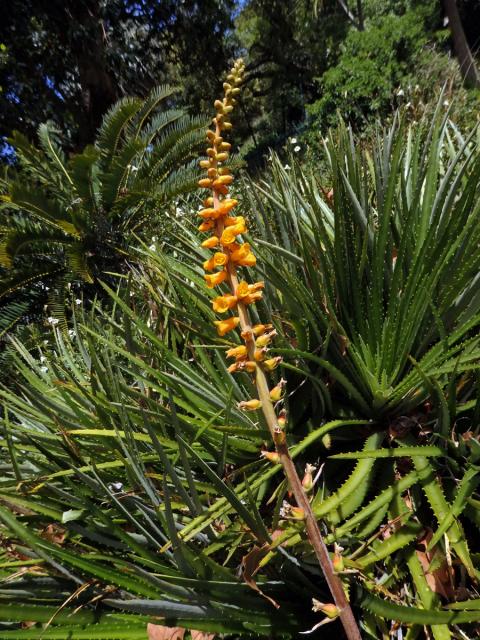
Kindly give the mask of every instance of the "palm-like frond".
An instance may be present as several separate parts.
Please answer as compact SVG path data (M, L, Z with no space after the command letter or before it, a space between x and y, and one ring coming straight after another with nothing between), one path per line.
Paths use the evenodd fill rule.
M176 90L165 85L153 90L146 100L135 98L124 98L106 114L95 145L67 160L60 146L58 132L47 123L39 128L39 150L18 134L11 141L18 146L19 167L8 176L2 201L4 220L0 253L4 267L25 271L23 278L17 278L2 289L20 294L21 282L30 283L39 273L29 274L31 268L26 257L30 254L32 264L46 259L55 262L63 278L67 273L75 283L93 283L98 274L107 271L121 271L129 254L129 243L133 239L132 232L140 229L149 232L144 223L161 224L156 210L159 202L165 204L174 197L193 188L195 173L192 167L192 158L204 134L199 130L205 121L188 117L182 109L164 108ZM153 171L152 157L158 165L158 172ZM64 289L58 282L57 292Z

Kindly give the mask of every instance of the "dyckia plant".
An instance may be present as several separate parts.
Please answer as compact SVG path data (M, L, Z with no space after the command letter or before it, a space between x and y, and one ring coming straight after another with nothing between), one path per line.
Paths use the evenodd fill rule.
M207 137L209 144L207 151L208 159L201 160L201 167L207 170L207 177L199 180L199 186L213 192L204 201L205 208L199 212L202 221L199 230L213 234L202 243L202 247L215 249L215 254L204 263L206 284L211 288L227 283L229 293L223 293L212 301L214 311L222 315L231 311L236 314L215 322L220 337L239 328L242 342L239 346L233 346L226 354L236 361L229 369L231 373L245 372L253 376L258 397L241 401L238 407L248 411L262 411L270 432L276 451L268 456L274 462L282 465L298 507L290 508L293 518L304 520L307 534L335 602L331 604L316 603L315 608L326 615L325 621L339 616L349 639L360 639L360 635L340 578L336 574L305 490L289 452L286 440L286 419L284 410L277 415L275 408L281 403L283 381L270 389L266 375L280 363L281 357L266 358L267 346L276 333L270 324L252 324L248 307L262 298L263 281L250 284L239 274L239 268L252 267L257 263L248 243L240 241L240 236L248 232L243 216L232 217L231 212L238 203L229 196L229 186L233 181L233 176L225 163L229 156L230 144L223 139L223 133L231 129L230 115L236 102L235 96L240 92L245 66L240 58L234 65L224 85L224 99L215 101L216 115L213 121L216 130L208 130Z

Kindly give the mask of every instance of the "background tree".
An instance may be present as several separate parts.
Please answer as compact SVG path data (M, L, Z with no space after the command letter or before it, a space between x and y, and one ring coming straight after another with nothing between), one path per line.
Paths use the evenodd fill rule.
M15 128L33 139L40 123L52 119L67 135L67 149L79 149L92 142L106 110L122 95L146 95L153 86L165 82L180 84L189 105L196 110L217 90L216 81L223 70L224 62L232 52L233 42L227 42L224 36L233 25L232 18L234 0L206 0L200 3L189 0L180 3L173 0L131 3L126 0L7 0L2 5L2 20L0 35L3 51L0 60L0 83L3 104L0 113L0 136L9 136Z
M455 51L458 59L460 70L466 86L474 88L480 88L480 75L478 71L463 28L461 19L456 0L443 0L443 4L452 36Z

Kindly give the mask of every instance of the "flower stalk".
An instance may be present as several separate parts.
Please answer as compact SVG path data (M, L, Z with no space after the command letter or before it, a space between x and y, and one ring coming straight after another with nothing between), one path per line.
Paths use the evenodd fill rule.
M349 640L362 640L340 578L336 573L313 512L307 494L308 489L303 485L289 452L286 440L286 412L282 409L277 417L275 406L281 399L284 380L270 390L267 374L281 362L281 357L267 358L268 346L276 333L272 325L264 324L252 325L248 307L262 298L263 281L251 284L239 278L239 269L256 265L256 259L248 243L238 241L240 236L248 231L244 217L230 215L238 202L228 196L233 177L230 170L226 164L231 146L222 136L231 129L230 115L234 108L243 78L245 66L240 58L235 63L223 86L224 94L223 100L215 100L216 115L213 119L214 129L207 130L207 158L200 161L200 166L207 171L207 176L199 181L200 187L210 190L211 194L204 201L204 208L198 214L203 219L198 230L213 234L202 243L202 247L215 249L214 255L204 263L206 284L211 289L226 282L230 293L216 297L212 302L214 311L222 315L231 311L237 314L215 322L218 334L222 336L238 328L244 344L231 348L226 356L236 360L229 368L230 373L247 372L254 376L258 397L241 402L238 408L248 411L262 411L275 447L275 452L263 452L265 458L281 464L297 504L293 509L302 515L308 536L334 600L336 610Z

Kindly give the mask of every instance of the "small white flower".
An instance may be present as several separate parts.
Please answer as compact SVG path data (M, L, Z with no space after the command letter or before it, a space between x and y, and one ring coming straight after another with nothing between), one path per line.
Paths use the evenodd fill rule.
M448 107L449 106L449 102L447 99L443 101L443 105L444 107Z
M151 239L152 243L155 243L157 241L157 237L155 236L154 235Z
M284 169L286 170L290 170L290 167L287 163L285 166L284 164Z
M114 482L109 485L110 490L115 491L121 491L123 488L123 484L120 482Z
M76 300L75 298L75 303L77 306L81 305L82 301L81 299L77 298Z
M403 97L405 94L403 89L401 88L399 88L396 93L397 96L399 97Z
M48 323L53 326L57 325L59 323L59 319L52 317L48 317L47 320Z
M154 251L156 250L156 246L155 244L151 244L149 247L149 250Z
M177 206L175 209L176 216L178 217L182 217L184 214L184 210L180 207Z
M295 138L291 138L290 143L292 144L296 144L297 142L297 138L293 137Z
M49 291L50 289L50 287L46 286L44 288L45 291Z
M301 149L302 148L298 145L296 146L295 146L293 150L294 150L294 152L298 153Z
M69 329L68 332L69 337L71 337L71 338L76 336L76 331L73 329Z
M40 362L42 363L46 362L47 358L45 356L41 356L40 358Z
M48 371L48 367L44 366L42 366L41 368L40 366L40 371L44 373L47 373Z

